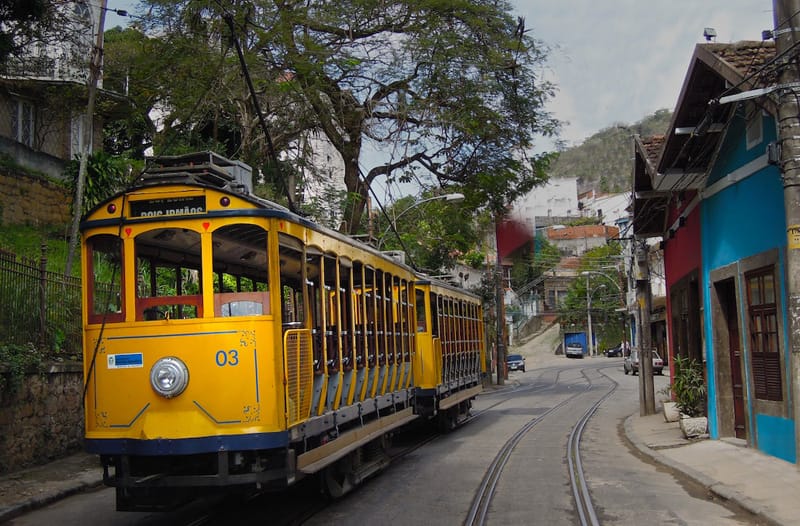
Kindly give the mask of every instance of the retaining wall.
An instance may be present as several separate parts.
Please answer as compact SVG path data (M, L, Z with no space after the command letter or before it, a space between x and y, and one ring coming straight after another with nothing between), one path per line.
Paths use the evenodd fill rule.
M44 373L28 373L16 387L8 387L13 380L9 372L0 370L4 378L3 387L0 391L0 474L60 458L83 447L83 410L81 402L83 386L82 367L81 363L60 363L49 366Z

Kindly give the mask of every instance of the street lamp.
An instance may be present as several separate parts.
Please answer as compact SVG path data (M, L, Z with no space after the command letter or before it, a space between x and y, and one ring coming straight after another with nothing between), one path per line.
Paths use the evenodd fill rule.
M592 295L597 289L605 287L603 283L590 292L589 283L589 275L596 274L606 277L611 283L615 285L620 293L622 292L621 286L607 274L599 271L584 271L580 274L586 277L586 290L587 312L587 322L588 328L587 343L589 356L596 356L597 354L593 344L593 335L591 309L591 301Z
M412 205L405 209L393 219L388 227L383 232L379 240L376 248L380 251L384 238L391 228L392 229L397 230L393 228L399 219L410 210L416 208L425 203L435 200L443 200L447 202L452 202L454 203L463 201L466 197L460 193L450 193L423 199L412 204Z

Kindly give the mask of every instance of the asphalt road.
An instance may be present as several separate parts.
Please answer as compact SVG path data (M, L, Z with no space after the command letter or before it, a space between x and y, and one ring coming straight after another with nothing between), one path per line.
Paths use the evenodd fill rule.
M582 414L617 382L616 391L604 401L587 425L580 446L589 489L601 524L620 525L659 524L754 524L747 515L726 507L677 475L644 459L628 444L621 429L624 418L638 410L638 377L624 376L621 358L592 358L572 360L550 354L548 341L539 341L517 350L528 356L527 373L513 372L507 388L488 391L477 399L472 412L477 416L464 427L435 439L395 462L389 469L344 498L327 506L302 523L310 525L462 525L491 460L515 432L535 419L539 419L517 443L502 471L487 517L487 524L574 524L578 522L568 477L566 446L571 429ZM318 499L316 489L312 485L285 495L265 497L246 502L222 505L208 501L183 512L166 514L114 512L114 490L106 489L72 497L13 520L13 526L51 524L84 526L88 524L143 525L180 524L273 524L276 511L283 505L307 507L302 499ZM668 378L656 377L657 391Z

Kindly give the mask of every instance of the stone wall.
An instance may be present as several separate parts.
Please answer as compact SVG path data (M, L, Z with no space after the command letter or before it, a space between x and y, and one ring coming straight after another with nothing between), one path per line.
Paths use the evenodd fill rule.
M23 224L36 226L57 224L64 225L69 224L71 220L70 209L70 199L67 191L63 186L44 179L17 172L13 173L3 170L0 174L0 224L5 225Z
M0 391L0 473L14 471L28 466L45 463L80 449L83 443L83 409L81 401L83 388L82 364L78 363L53 364L43 373L31 373L26 375L16 388L8 388L12 379L9 372L3 372L4 387Z

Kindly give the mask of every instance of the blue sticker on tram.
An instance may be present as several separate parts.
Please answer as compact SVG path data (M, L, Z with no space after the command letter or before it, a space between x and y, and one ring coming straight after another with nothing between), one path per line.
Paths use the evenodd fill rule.
M143 367L143 353L132 353L130 354L124 354L108 355L108 369L129 368L139 368Z

